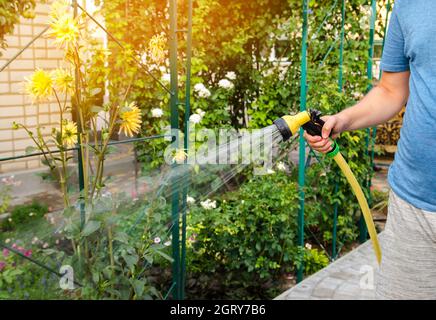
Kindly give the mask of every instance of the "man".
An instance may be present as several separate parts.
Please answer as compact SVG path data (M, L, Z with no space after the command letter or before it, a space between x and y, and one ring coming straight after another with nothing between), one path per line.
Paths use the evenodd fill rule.
M391 16L381 64L382 76L380 83L367 94L359 103L335 115L326 116L321 138L305 134L305 138L313 149L325 153L331 149L331 142L328 138L331 131L334 138L344 131L365 128L383 123L395 116L407 102L406 110L394 161L389 170L388 179L391 189L389 200L388 216L382 248L383 256L376 283L376 297L382 299L436 299L436 1L428 0L397 0Z

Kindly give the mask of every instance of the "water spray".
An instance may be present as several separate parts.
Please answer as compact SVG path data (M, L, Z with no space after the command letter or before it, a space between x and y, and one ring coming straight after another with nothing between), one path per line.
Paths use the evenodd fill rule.
M338 144L333 140L332 150L327 153L328 157L333 158L345 176L358 200L372 243L378 263L380 264L382 254L375 227L366 198L358 182L341 153ZM324 122L321 118L321 113L316 110L311 110L309 111L304 111L292 116L287 115L274 121L274 123L285 141L297 133L301 126L309 135L322 136L322 129Z

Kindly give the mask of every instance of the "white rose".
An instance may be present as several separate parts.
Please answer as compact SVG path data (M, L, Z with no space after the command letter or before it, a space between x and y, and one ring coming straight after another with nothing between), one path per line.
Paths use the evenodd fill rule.
M230 81L227 79L222 79L218 82L218 86L224 89L228 89L229 90L234 88L234 84Z
M193 197L187 196L187 203L190 204L194 204L195 203L195 199Z
M204 85L203 83L197 83L194 87L194 91L196 92L198 96L202 98L206 98L210 97L211 93Z
M207 98L211 96L211 92L207 89L205 87L205 89L201 91L198 93L199 97L203 98Z
M225 76L227 79L231 80L235 80L236 78L236 73L232 71L231 72L227 72Z
M162 79L161 77L162 82L169 83L170 83L171 77L171 75L167 73L166 73L162 75Z
M147 64L147 53L143 53L141 56L141 60L142 64Z
M175 153L173 157L173 161L179 164L183 163L187 157L187 156L186 152L182 149L178 149Z
M196 113L200 115L201 117L202 118L203 118L206 112L202 110L199 108L197 108L196 111Z
M195 124L198 124L201 120L202 119L201 115L197 114L193 114L189 117L189 121Z
M201 206L206 210L208 210L215 209L216 207L216 201L213 201L209 199L206 200L201 202L200 201Z
M283 162L279 162L277 165L277 169L280 171L286 171L286 167L284 163Z
M162 117L163 113L163 110L159 108L155 108L151 110L152 116L152 117L157 118L158 118Z
M197 83L194 87L194 89L197 93L198 92L202 90L206 88L205 87L203 83Z

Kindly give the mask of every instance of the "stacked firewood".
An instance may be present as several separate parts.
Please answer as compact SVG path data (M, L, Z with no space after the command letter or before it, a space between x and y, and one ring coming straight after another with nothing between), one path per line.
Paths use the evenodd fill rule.
M397 116L386 123L378 126L377 128L376 143L379 146L383 149L388 152L396 152L396 146L398 142L400 135L400 130L402 125L405 108L400 112Z

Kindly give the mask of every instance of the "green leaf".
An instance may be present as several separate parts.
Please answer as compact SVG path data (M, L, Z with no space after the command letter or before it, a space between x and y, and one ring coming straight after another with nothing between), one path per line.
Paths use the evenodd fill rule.
M122 256L126 263L129 269L132 269L135 265L139 259L139 257L135 254L128 254L128 253L124 251L122 254Z
M28 155L34 153L37 149L37 148L33 146L29 146L25 148L25 154Z
M128 241L129 239L127 234L123 232L120 232L116 233L116 234L114 238L115 241L118 241L125 244L128 244Z
M137 298L140 298L142 295L144 291L145 287L145 281L143 280L135 279L130 281L133 287Z
M43 252L45 255L49 255L56 254L57 252L56 250L52 249L44 249Z
M90 110L92 113L98 113L104 110L102 107L98 106L92 106Z
M94 96L98 94L102 91L101 88L95 88L91 90L90 93L91 96Z
M83 230L82 231L82 236L84 237L88 236L96 231L100 228L101 224L99 221L98 221L91 220L87 222Z
M113 271L111 267L112 266L108 266L102 270L102 272L105 278L107 279L111 279L113 275Z
M97 284L99 281L99 277L100 279L99 275L101 275L97 272L93 272L92 275L93 282Z
M167 254L160 250L152 250L156 253L160 255L167 260L171 262L173 262L173 258Z
M150 265L154 263L153 262L154 260L152 255L150 254L146 254L145 253L144 258Z

